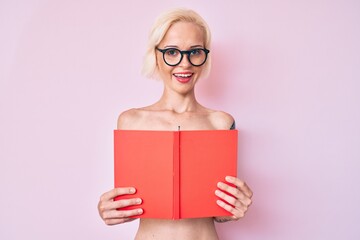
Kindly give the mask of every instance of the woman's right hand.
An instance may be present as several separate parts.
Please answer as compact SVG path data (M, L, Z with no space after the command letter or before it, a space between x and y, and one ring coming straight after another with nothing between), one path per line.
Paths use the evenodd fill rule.
M136 192L135 188L131 187L124 187L120 188L115 188L103 194L100 198L98 205L98 210L101 217L107 225L112 225L119 224L131 221L135 219L129 217L142 214L143 210L140 208L129 210L122 210L120 209L129 206L138 205L142 203L142 201L140 198L122 199L114 201L114 198L118 196L132 194Z

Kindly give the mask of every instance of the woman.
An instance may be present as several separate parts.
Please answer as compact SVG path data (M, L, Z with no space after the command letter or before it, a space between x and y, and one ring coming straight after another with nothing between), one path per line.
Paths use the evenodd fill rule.
M161 15L156 22L150 34L149 43L143 71L146 76L162 79L164 86L164 90L160 100L149 106L136 109L131 109L120 114L117 125L118 129L137 130L177 130L177 126L181 126L181 130L217 130L234 128L234 120L232 116L225 112L208 109L197 102L194 89L198 79L207 77L210 67L210 57L209 53L210 41L210 31L204 20L196 12L186 9L176 9ZM217 190L215 193L221 200L216 201L218 205L231 213L232 217L222 217L174 220L156 219L141 219L136 238L140 240L149 239L186 239L207 240L218 239L213 220L220 222L237 220L243 217L251 203L252 192L244 182L237 178L231 176L227 176L224 183L219 182L218 187L221 191ZM98 206L99 213L106 224L113 225L127 222L133 220L132 216L141 215L143 211L140 207L132 210L120 210L127 206L141 204L141 199L134 198L126 200L113 201L116 196L132 194L137 190L131 187L117 188L103 194L100 199ZM226 183L235 184L235 188ZM153 191L157 191L156 186Z

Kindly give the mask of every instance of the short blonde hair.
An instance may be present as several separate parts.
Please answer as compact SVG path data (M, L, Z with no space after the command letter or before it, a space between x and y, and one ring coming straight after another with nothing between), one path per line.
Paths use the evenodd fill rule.
M157 66L155 49L162 40L168 30L174 23L182 21L186 22L190 22L196 24L203 30L204 34L204 48L209 49L211 42L211 35L210 30L207 24L203 18L199 14L192 10L182 8L178 8L165 12L158 17L153 26L150 32L148 42L147 50L145 56L142 70L142 74L147 77L152 78L158 78L158 66ZM206 78L209 75L211 66L211 55L209 55L206 62L203 66L203 70L201 76L202 78Z

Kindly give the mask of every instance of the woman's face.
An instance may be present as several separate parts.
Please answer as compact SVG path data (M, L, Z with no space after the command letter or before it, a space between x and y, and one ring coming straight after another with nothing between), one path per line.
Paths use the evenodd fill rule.
M196 67L190 63L186 54L184 54L180 63L175 66L170 66L165 63L163 59L163 53L156 51L157 64L160 77L164 81L165 87L174 91L185 94L194 89L195 84L200 76L204 65ZM171 26L158 46L159 49L175 48L182 51L197 48L204 48L204 34L201 28L196 24L188 22L177 22Z

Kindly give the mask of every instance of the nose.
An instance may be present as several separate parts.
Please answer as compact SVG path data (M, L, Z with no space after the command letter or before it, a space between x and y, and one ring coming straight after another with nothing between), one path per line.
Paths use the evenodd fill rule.
M187 54L183 54L183 57L180 63L179 62L179 66L190 66L191 64L189 60L189 56Z

